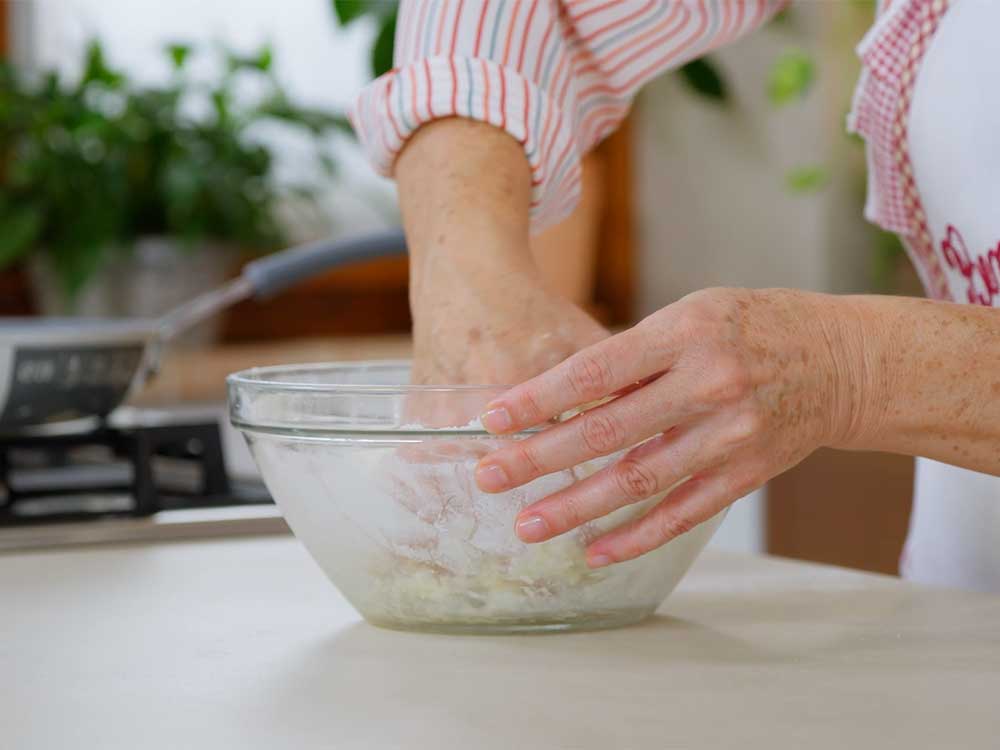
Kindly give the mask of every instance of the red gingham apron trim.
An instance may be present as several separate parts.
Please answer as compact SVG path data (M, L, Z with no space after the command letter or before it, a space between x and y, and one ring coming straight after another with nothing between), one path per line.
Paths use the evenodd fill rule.
M884 2L881 16L857 49L864 66L848 127L864 137L868 143L869 193L866 217L888 230L900 234L904 239L930 295L939 299L951 299L951 293L927 223L926 215L914 177L908 146L908 122L910 106L920 65L941 19L949 7L949 0L893 0L891 9Z

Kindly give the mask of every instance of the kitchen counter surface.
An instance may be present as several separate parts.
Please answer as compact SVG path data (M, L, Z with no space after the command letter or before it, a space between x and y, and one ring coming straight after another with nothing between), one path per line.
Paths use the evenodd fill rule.
M0 555L0 746L14 749L221 748L693 748L996 747L1000 688L1000 597L920 588L888 578L774 559L706 553L655 619L640 627L603 633L518 637L449 637L386 632L364 625L292 537L91 548Z
M396 359L408 359L412 349L410 337L401 335L320 338L226 345L212 348L187 350L167 348L159 372L132 398L131 404L142 407L156 407L183 402L220 402L226 399L226 377L231 373L252 367L322 362Z

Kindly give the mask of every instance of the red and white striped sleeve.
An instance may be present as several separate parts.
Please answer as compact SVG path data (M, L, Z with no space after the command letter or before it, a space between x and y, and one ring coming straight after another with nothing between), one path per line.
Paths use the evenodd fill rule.
M426 122L454 115L486 122L503 129L523 144L533 176L532 224L535 231L566 216L577 203L580 187L580 157L612 131L624 117L638 88L657 74L680 65L755 28L786 4L787 0L402 0L396 34L394 70L367 86L354 106L351 120L376 170L390 176L397 156L409 136Z

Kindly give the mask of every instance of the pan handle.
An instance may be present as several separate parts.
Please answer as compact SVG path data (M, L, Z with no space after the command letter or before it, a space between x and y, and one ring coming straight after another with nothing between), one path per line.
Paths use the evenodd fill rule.
M392 230L357 237L323 241L303 245L253 261L244 267L242 275L251 285L254 297L258 299L267 299L302 281L332 268L358 262L406 254L406 241L402 230Z
M241 276L229 282L224 286L206 293L179 306L160 318L158 325L158 345L194 325L247 298L266 299L301 281L335 267L357 262L406 254L406 244L403 232L397 229L358 237L323 241L294 247L254 261L244 266Z

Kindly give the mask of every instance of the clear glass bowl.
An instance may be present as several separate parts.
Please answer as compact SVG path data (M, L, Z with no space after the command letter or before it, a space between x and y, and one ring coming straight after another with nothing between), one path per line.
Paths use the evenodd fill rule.
M587 568L583 549L588 541L649 509L659 498L629 507L541 545L525 545L514 536L514 520L520 509L608 465L615 455L538 479L525 487L495 496L479 492L472 475L479 459L508 440L522 439L527 433L501 438L487 434L474 420L485 404L505 389L499 386L411 386L406 362L374 362L257 368L232 375L228 378L231 421L245 436L262 476L293 531L343 595L372 624L396 629L477 633L593 629L628 625L648 617L671 592L721 523L722 515L637 560L597 570Z

